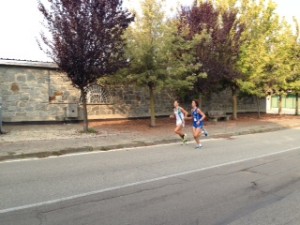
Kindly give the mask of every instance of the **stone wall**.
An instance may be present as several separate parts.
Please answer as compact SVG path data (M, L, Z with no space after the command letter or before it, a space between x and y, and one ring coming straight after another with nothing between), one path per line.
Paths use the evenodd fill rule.
M214 93L210 98L207 98L203 97L202 106L203 110L207 112L207 111L214 110L221 110L231 114L232 110L232 97L231 92L230 90L226 90L218 93ZM257 112L257 105L256 98L253 96L241 95L238 99L238 112L240 113L253 112ZM262 99L259 99L260 108L261 112L266 112L266 102L265 98L260 98Z
M135 86L112 86L105 90L109 97L109 101L108 104L89 104L89 119L99 119L100 114L102 119L108 118L117 118L140 117L147 117L150 115L149 110L149 105L150 99L148 90L144 88L140 88ZM173 102L174 97L165 91L158 91L155 96L156 108L156 114L159 116L163 116L168 115L172 112L172 108Z
M55 120L57 116L64 112L60 107L49 104L49 70L45 69L28 68L22 67L0 66L0 95L2 96L3 106L3 122L18 121L34 121Z
M0 93L3 103L3 122L10 122L33 121L53 121L76 120L82 119L83 112L80 102L80 92L72 86L68 78L54 69L48 68L37 68L20 66L0 65ZM88 115L89 119L132 118L131 117L149 117L149 95L147 89L140 88L132 86L119 86L117 87L110 87L105 90L101 90L101 94L105 93L106 97L105 101L93 101L88 104ZM172 110L172 105L173 97L163 90L156 95L156 107L157 115L169 115ZM70 107L78 109L78 117L69 117L67 113ZM95 98L102 97L96 93L92 96Z
M73 87L69 79L63 74L58 72L55 66L49 67L50 66L10 65L4 65L0 63L0 96L3 102L2 113L4 122L41 121L52 121L81 120L83 114L80 97L80 93L77 89ZM121 85L110 87L105 89L98 86L91 88L88 95L88 115L89 119L136 118L137 117L149 117L149 94L147 89L130 86ZM216 93L209 98L202 97L202 102L201 106L204 112L211 110L222 110L228 113L232 113L232 103L231 94L228 90L223 92ZM165 116L171 114L173 101L174 97L168 91L160 90L156 96L156 111L158 116ZM256 112L256 102L254 98L248 96L239 98L238 105L239 112ZM266 100L261 98L260 103L262 113L266 111ZM189 102L184 105L188 109L191 107ZM76 113L68 114L72 111Z

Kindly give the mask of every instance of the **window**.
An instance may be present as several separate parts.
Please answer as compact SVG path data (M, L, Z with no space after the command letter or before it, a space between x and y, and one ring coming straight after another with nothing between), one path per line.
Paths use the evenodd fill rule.
M293 109L297 108L296 107L296 97L293 95L288 95L285 97L284 95L282 98L282 108ZM278 108L279 106L279 96L272 96L271 103L271 107L274 108Z
M107 90L106 90L102 87L100 85L94 84L92 85L90 85L87 89L87 103L90 104L107 104L111 103L111 98Z
M288 95L286 98L285 104L285 108L291 109L295 109L296 107L296 97L293 95Z
M279 97L277 96L272 96L271 99L271 107L274 108L278 108L279 106Z

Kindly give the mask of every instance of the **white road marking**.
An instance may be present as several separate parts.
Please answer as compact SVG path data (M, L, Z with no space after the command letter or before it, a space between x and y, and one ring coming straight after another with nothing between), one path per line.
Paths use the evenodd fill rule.
M62 198L47 201L31 204L15 207L0 210L0 214L10 213L13 212L26 209L44 206L47 205L59 203L65 201L71 200L92 195L121 189L145 184L159 181L177 177L205 171L222 167L240 163L267 157L281 154L293 151L300 150L300 146L292 148L291 148L276 152L275 152L268 154L264 154L259 156L247 158L246 159L238 160L233 161L212 166L203 168L196 169L168 175L162 176L155 178L126 184L113 187L111 187L90 192L80 194Z

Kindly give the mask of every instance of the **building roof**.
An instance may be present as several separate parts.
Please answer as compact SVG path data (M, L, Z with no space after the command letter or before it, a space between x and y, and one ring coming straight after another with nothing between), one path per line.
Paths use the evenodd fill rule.
M58 67L55 63L51 62L46 62L36 61L28 60L14 59L10 59L0 58L0 66L9 66L26 67L42 68L49 69L58 69Z

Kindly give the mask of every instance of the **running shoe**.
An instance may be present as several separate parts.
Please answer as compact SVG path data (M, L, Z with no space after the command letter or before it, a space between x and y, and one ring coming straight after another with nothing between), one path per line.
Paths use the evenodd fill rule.
M206 129L204 129L200 132L203 134L207 137L208 135L208 133Z
M187 134L184 134L183 141L184 144L187 143Z
M194 148L197 149L201 149L202 148L202 144L198 145Z

